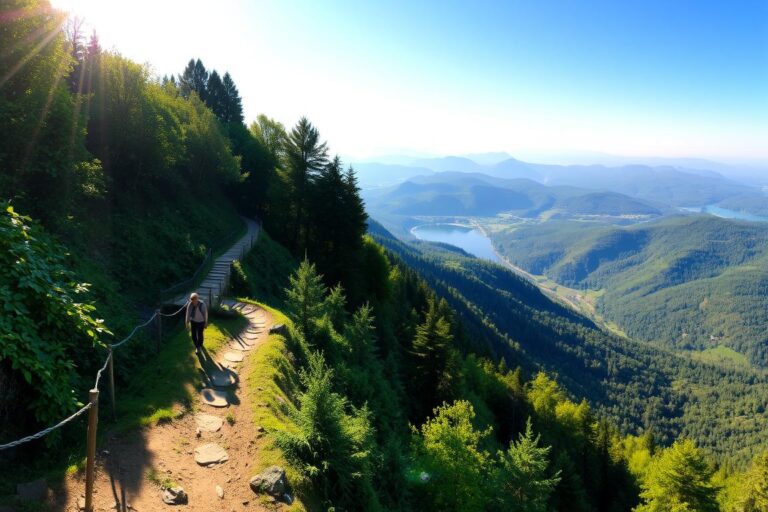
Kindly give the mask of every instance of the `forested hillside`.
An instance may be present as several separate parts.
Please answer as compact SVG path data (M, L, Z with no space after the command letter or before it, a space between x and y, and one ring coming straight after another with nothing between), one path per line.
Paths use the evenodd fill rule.
M51 425L80 406L108 347L157 307L161 289L194 272L207 251L222 248L243 229L239 216L259 216L265 229L254 251L233 265L232 294L259 300L289 325L261 355L260 382L271 387L253 420L267 418L265 449L288 464L297 499L292 510L512 510L543 511L760 510L766 486L766 456L751 457L765 446L763 376L744 369L724 370L603 333L588 320L556 304L510 272L444 248L424 251L393 239L368 220L355 173L330 152L317 127L303 117L290 129L263 115L247 127L235 81L192 59L176 76L158 77L115 52L102 50L95 34L87 40L57 12L45 0L14 0L0 12L1 70L0 95L0 198L2 202L0 292L4 303L0 323L0 443ZM176 327L154 354L140 337L118 359L125 406L118 421L101 411L102 442L190 413L183 385L200 381L186 334ZM0 494L10 494L16 483L43 475L54 482L82 470L83 423L75 423L46 438L0 453ZM744 473L724 468L737 462Z
M698 350L726 347L746 356L752 363L763 367L766 363L765 342L768 336L764 330L768 317L768 225L735 221L709 216L671 218L624 228L565 222L550 222L539 225L506 230L493 234L493 240L499 251L517 265L533 273L545 275L572 288L602 290L596 307L604 317L616 323L630 336L649 341L658 341L672 348Z

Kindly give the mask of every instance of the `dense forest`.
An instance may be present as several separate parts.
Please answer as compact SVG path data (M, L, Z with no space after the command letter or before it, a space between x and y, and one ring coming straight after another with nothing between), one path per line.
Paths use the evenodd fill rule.
M79 406L108 344L156 307L159 290L192 273L209 250L220 246L242 229L238 215L260 216L267 233L242 263L238 291L287 313L290 326L281 382L292 381L283 424L268 431L294 472L301 500L312 510L640 510L766 510L768 457L757 456L761 427L730 431L676 424L683 410L698 418L722 417L725 422L765 405L755 391L763 382L755 375L735 370L696 379L700 368L659 351L632 352L633 343L607 336L585 319L555 304L515 277L451 251L448 256L401 246L371 223L376 239L366 234L369 224L354 170L332 157L316 126L303 117L290 129L263 115L247 127L236 82L193 59L174 77L155 77L144 67L100 47L97 35L86 36L42 0L13 0L3 5L0 27L0 198L2 202L0 292L3 302L0 337L0 441L10 440L55 422ZM83 430L62 430L43 441L0 455L0 494L34 470L64 468ZM135 348L120 364L138 375L152 355ZM738 450L739 474L723 464L728 449ZM543 354L554 349L555 358L542 362ZM716 392L721 402L704 400ZM648 369L664 364L664 373Z
M501 253L523 268L535 274L543 274L569 287L602 291L597 302L597 310L607 319L617 323L629 336L648 341L657 341L668 347L687 350L717 349L722 346L740 354L762 368L766 363L765 326L768 321L768 266L768 228L760 223L741 222L704 215L700 216L673 217L628 227L618 227L561 221L548 222L532 227L504 230L493 235L494 242Z

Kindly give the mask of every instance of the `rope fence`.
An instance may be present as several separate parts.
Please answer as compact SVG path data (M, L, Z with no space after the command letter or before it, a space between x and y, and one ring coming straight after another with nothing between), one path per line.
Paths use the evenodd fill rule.
M108 372L110 384L110 395L113 418L116 419L115 402L114 363L114 350L128 342L141 329L155 322L157 327L156 338L156 350L159 354L162 335L162 318L174 317L186 309L189 304L188 300L180 308L172 313L164 313L158 308L145 322L135 326L128 336L118 342L107 345L108 353L104 363L96 374L94 386L89 392L89 400L85 405L68 417L58 423L39 432L5 444L0 444L0 451L10 449L41 438L77 419L87 411L89 412L87 437L85 511L93 512L93 504L92 500L94 480L96 437L96 430L98 419L98 408L99 386L103 373ZM253 246L256 237L252 236L247 247L243 247L242 255ZM201 266L190 281L180 284L187 284L194 281L203 266ZM257 219L259 230L261 229L261 222Z

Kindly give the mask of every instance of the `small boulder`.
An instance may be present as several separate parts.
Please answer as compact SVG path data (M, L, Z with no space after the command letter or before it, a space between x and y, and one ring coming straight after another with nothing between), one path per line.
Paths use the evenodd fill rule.
M220 485L216 485L216 488L215 488L217 495L220 499L223 499L224 495L224 491L222 487Z
M281 498L286 492L288 488L288 483L285 474L284 468L277 466L271 466L261 473L251 478L249 485L254 492L267 494L276 498Z
M288 330L286 325L284 324L279 324L272 326L269 331L270 334L277 334L285 336L288 334Z
M163 502L170 505L175 505L184 504L188 503L188 497L186 493L182 487L174 487L163 490L162 497Z

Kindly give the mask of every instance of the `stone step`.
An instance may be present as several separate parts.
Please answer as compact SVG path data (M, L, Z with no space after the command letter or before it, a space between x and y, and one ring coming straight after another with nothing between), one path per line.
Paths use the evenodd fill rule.
M214 407L225 407L229 405L229 400L228 395L226 392L209 388L204 388L201 392L201 399L204 404Z
M224 357L227 361L237 363L242 362L244 358L242 354L233 352L225 352Z
M221 429L223 424L223 420L219 417L207 414L200 413L195 415L195 421L198 427L201 431L210 432L216 432Z
M209 466L222 463L229 460L227 452L219 445L213 443L209 443L195 448L194 453L195 462L202 466Z

